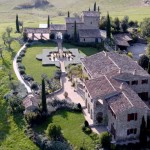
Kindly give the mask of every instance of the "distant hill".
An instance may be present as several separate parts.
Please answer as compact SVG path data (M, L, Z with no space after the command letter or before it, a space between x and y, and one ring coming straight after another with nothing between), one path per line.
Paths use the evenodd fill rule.
M95 1L97 2L97 6L100 6L101 14L101 15L105 15L108 10L110 14L110 16L115 17L117 16L121 18L125 15L127 15L133 20L137 20L141 21L142 19L146 17L150 17L150 7L144 4L147 4L149 0L44 0L45 4L44 2L42 6L40 3L41 0L36 0L39 1L39 5L35 5L35 0L0 0L0 14L3 18L0 22L7 20L11 21L16 14L17 13L24 16L23 17L28 21L33 20L42 20L46 19L48 14L52 17L63 16L67 15L67 11L71 11L70 12L72 16L75 14L80 14L81 11L90 9L93 10L93 5ZM29 9L27 10L24 8L25 4L30 4L26 6L28 7L29 5ZM13 9L15 8L19 8L19 10ZM58 21L62 22L62 19Z

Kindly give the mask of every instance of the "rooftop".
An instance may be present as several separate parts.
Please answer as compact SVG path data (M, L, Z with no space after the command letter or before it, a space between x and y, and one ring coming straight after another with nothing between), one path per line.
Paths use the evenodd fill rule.
M54 31L52 30L57 31L58 30L59 31L63 31L64 30L65 31L66 30L66 26L65 25L57 24L51 24L50 26L50 30Z
M65 17L66 23L75 23L75 20L77 24L81 23L79 24L83 23L82 19L80 18L71 17L67 17L66 19Z
M97 11L84 11L82 12L83 16L90 17L100 17L100 13Z
M123 74L127 73L131 75L129 76L128 74L128 79L129 79L133 77L132 74L135 73L135 75L144 76L149 77L149 74L134 61L132 59L125 55L121 55L115 52L103 52L105 51L98 53L94 55L87 57L83 59L82 58L82 62L87 71L91 76L93 78L97 78L103 75L108 75L108 73L111 77L114 73L114 76L119 73L120 70Z
M37 34L42 33L44 34L45 33L50 33L50 29L46 28L26 28L23 30L27 33L36 33L34 34L39 33Z
M83 30L79 30L79 37L88 38L100 38L101 37L100 34L100 30L98 29L81 29Z

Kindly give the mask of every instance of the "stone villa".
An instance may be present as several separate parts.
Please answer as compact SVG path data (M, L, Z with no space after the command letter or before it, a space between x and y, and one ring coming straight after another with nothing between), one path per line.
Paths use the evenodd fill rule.
M83 43L90 42L101 42L101 37L99 27L100 17L100 13L97 11L83 11L80 17L69 17L65 18L65 24L52 24L51 23L50 28L25 28L24 31L27 35L27 36L33 40L36 39L46 39L45 36L45 34L55 34L55 35L59 32L61 32L63 35L66 34L70 35L70 37L73 37L74 33L74 29L75 23L76 21L76 26L78 35L79 37L79 41ZM36 36L39 35L40 35L40 37Z
M134 61L126 55L119 55L118 53L110 52L104 52L104 51L88 57L82 59L82 66L83 72L87 75L89 80L86 80L82 85L84 93L85 104L91 119L93 120L93 125L101 125L106 126L112 135L114 141L121 141L134 139L138 139L140 131L140 127L142 120L143 115L146 120L149 109L147 105L145 104L143 100L147 100L150 96L150 75L144 70ZM77 85L77 88L81 88L81 85Z

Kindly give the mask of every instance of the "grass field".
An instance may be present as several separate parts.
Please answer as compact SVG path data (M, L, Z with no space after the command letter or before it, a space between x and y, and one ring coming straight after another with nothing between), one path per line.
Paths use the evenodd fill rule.
M82 130L82 125L84 122L84 117L82 113L69 112L64 110L60 110L55 113L53 117L48 119L47 122L37 127L36 130L41 133L42 132L44 132L47 128L49 124L50 123L52 122L53 123L60 126L62 130L62 132L65 138L74 146L75 150L80 150L78 149L84 145L87 149L88 150L93 150L95 145L94 142L94 138L96 138L95 134L93 134L93 133L89 135L85 134Z
M51 22L59 23L63 23L64 21L64 16L67 16L67 11L70 11L72 17L74 13L80 14L83 10L88 10L89 8L93 9L93 3L96 1L99 6L101 11L101 16L106 15L107 11L109 11L111 17L115 17L118 16L119 18L123 18L123 16L128 15L132 20L136 20L141 21L146 17L150 17L150 7L147 7L143 5L142 0L82 0L83 1L77 0L67 0L63 1L57 0L49 0L50 3L54 5L54 7L48 8L19 10L15 10L14 8L19 5L25 3L33 1L34 0L20 0L22 1L16 0L1 0L0 3L0 12L1 18L0 22L11 22L15 21L15 15L19 13L20 19L20 20L24 21L24 26L26 26L30 25L30 23L36 22L37 26L39 23L46 23L47 21L47 15L51 15ZM61 11L62 15L62 16L58 17L58 15Z
M8 73L10 70L14 70L12 68L12 61L13 57L20 47L18 43L19 42L14 41L12 45L13 51L13 53L6 50L4 50L3 55L4 59L2 60L0 57L0 66L4 65L6 66L2 69L0 69L0 150L21 150L19 149L26 150L38 150L38 147L36 146L25 136L24 131L25 123L23 119L23 116L18 114L14 115L8 114L8 106L6 102L3 99L4 94L9 91L9 84ZM16 79L15 75L14 75L13 71L12 71L14 79ZM0 30L1 33L3 31L1 30Z

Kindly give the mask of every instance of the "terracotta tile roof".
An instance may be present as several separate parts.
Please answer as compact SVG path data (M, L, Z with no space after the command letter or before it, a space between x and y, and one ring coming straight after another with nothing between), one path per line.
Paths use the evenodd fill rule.
M141 109L150 109L147 106L141 99L127 84L123 84L122 87L121 93L120 94L110 98L111 99L107 99L107 101L110 107L113 111L115 114L119 114L119 113L127 110L133 107L135 107Z
M85 38L100 38L101 37L100 34L100 30L98 29L82 29L80 30L79 31L79 37L82 38L80 37Z
M115 41L117 45L122 46L126 46L126 47L130 46L128 42L131 41L132 41L132 36L131 38L130 34L126 33L123 33L119 34L114 34L113 36Z
M82 12L83 16L90 17L100 17L100 13L96 11L84 11Z
M50 33L50 29L46 28L26 28L23 30L27 33Z
M101 75L105 75L112 76L113 73L114 75L114 76L118 74L120 69L121 69L121 72L123 72L122 79L124 74L125 77L126 75L125 73L131 74L131 75L127 77L132 78L132 74L134 73L134 70L136 70L135 73L136 75L150 77L148 73L142 68L134 61L132 59L125 55L121 55L117 53L113 52L101 52L96 54L95 54L91 56L85 58L81 60L87 71L88 71L92 78L97 78L101 76Z
M116 90L109 82L106 76L102 76L100 77L95 79L87 80L85 83L85 85L90 94L92 98L103 97L105 97L107 93L108 94L111 94L115 92L116 92Z
M83 22L81 18L69 17L67 17L66 19L65 17L66 23L71 23L71 24L75 23L75 20L77 24L83 24Z
M66 30L66 26L65 25L57 24L51 24L50 26L50 30L54 31L52 30L57 31L57 30L60 31Z

